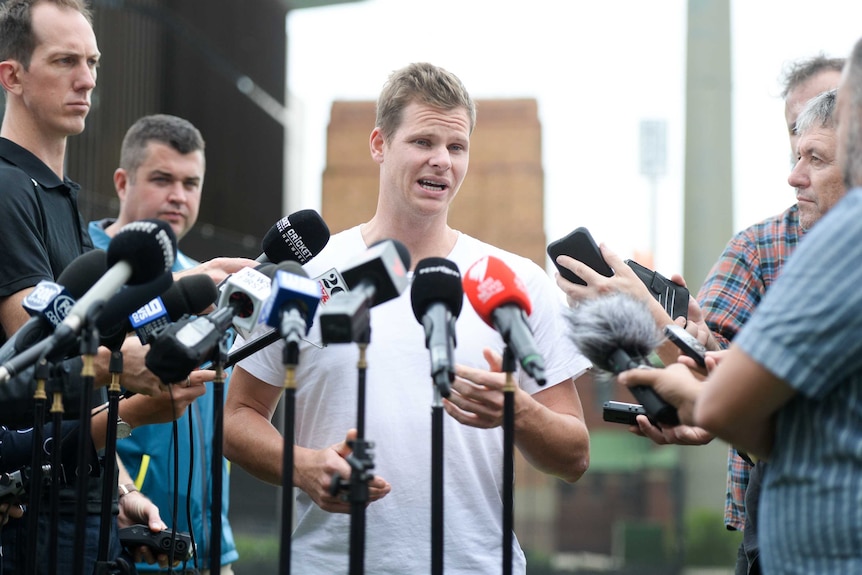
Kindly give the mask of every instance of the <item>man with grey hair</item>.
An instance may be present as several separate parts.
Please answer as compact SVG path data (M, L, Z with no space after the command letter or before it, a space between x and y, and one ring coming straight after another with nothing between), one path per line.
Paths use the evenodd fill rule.
M795 189L797 202L781 214L767 219L739 232L732 238L700 289L698 299L710 333L708 344L714 349L727 346L752 313L805 233L845 193L835 159L834 92L817 98L801 118L800 113L810 99L837 86L843 59L816 57L792 64L787 75L785 91L785 112L794 163L787 182ZM756 573L756 501L762 464L753 470L751 463L731 447L729 454L725 523L729 530L745 530L737 561L737 575ZM646 417L638 417L637 432L660 444L670 443L692 445L708 443L715 436L695 427L681 426L660 428L651 424ZM622 273L610 278L600 278L604 284L613 283L622 289ZM634 282L641 289L640 282Z
M862 128L859 117L862 101L862 40L858 41L845 67L838 94L837 159L832 165L853 187L806 237L735 342L703 385L686 370L676 367L649 373L628 372L620 378L628 385L648 384L678 404L695 401L691 422L758 458L770 461L763 475L758 531L764 573L836 575L862 572L862 521L857 504L862 487L862 457L858 448L862 439L859 424L862 401L862 290L862 269L851 263L862 242L862 181L858 143Z
M844 60L839 58L827 58L821 55L792 64L785 77L785 116L794 164L788 182L796 192L797 202L782 213L755 224L734 235L703 283L697 297L709 328L721 347L726 348L752 314L807 230L811 228L844 189L835 178L835 159L834 118L817 128L818 121L810 121L813 132L802 134L797 126L797 120L805 104L820 93L836 88ZM764 463L756 467L732 446L729 451L725 517L725 525L729 529L745 531L737 560L736 575L759 573L756 525L757 501ZM828 155L833 170L825 169L820 156L813 152L821 152Z

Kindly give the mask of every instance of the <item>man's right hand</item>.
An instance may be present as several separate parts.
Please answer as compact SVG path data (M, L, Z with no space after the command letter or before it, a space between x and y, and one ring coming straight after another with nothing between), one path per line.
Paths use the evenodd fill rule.
M254 260L246 258L238 258L218 257L202 263L192 268L174 274L175 279L189 275L206 274L218 285L230 275L237 272L246 267L255 267L260 264Z
M704 429L694 426L682 425L659 427L652 424L646 416L642 415L637 415L637 425L630 426L630 431L637 435L647 437L655 443L661 445L669 444L684 445L701 445L709 443L715 436Z
M348 443L356 438L357 434L355 428L348 431L344 441L320 450L296 448L294 484L308 494L315 503L323 510L334 513L350 513L350 502L341 494L331 495L330 490L334 474L338 474L343 480L349 480L351 472L350 464L344 459L353 452ZM391 485L379 476L374 476L369 482L369 503L382 498L391 491Z
M126 337L121 348L123 359L123 369L121 381L121 385L129 390L142 395L155 396L165 389L164 385L159 378L146 367L145 362L146 355L150 349L150 345L143 346L137 337ZM96 364L96 386L104 386L109 384L112 378L109 370L110 350L101 346Z
M172 422L182 416L186 409L190 405L199 397L205 394L207 390L205 382L210 381L215 377L215 372L211 370L197 370L192 372L188 380L170 386L156 395L151 397L136 395L123 401L121 415L123 419L134 428L143 425Z

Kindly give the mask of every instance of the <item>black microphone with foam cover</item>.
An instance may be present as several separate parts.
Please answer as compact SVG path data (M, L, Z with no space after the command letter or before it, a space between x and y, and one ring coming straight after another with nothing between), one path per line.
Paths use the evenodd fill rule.
M125 286L105 303L100 311L95 323L100 335L100 344L116 350L122 343L126 335L132 329L128 317L141 307L169 289L173 283L173 276L170 271L166 271L152 281L142 284Z
M463 304L463 289L460 271L455 263L445 258L432 257L421 260L415 268L411 292L411 302L414 315L419 323L424 326L426 346L430 353L431 375L434 382L443 397L449 397L454 374L455 321L460 314Z
M156 297L146 300L131 312L126 314L121 322L106 334L101 332L103 346L107 345L106 338L124 336L134 330L142 344L150 343L150 339L161 329L188 314L200 314L214 304L218 296L216 285L210 277L205 274L195 274L180 278L157 292ZM115 314L107 308L113 302L113 298L105 306L99 320L108 313ZM142 286L128 286L122 293Z
M204 312L215 303L218 297L218 293L215 282L207 274L194 274L179 278L161 297L168 314L175 320L186 314L199 314Z
M65 288L69 295L76 300L82 296L105 272L107 268L107 258L105 250L91 250L72 261L61 273L57 279L57 283ZM0 362L4 362L12 357L51 335L56 327L47 319L40 316L34 316L13 334L0 350Z
M285 261L294 261L304 265L321 251L329 241L330 233L328 226L317 212L311 209L304 209L284 217L271 227L262 240L261 246L263 253L255 260L261 263L279 263Z
M102 305L126 284L143 284L151 281L172 268L176 251L176 238L169 224L160 220L153 219L133 222L122 227L109 243L106 257L108 269L83 296L76 301L65 318L50 337L29 348L0 366L0 383L7 381L21 370L34 364L41 356L53 360L63 357L75 342L87 319L97 320Z
M641 302L626 294L615 293L582 302L570 310L568 315L571 328L571 338L582 354L600 370L616 375L625 370L641 367L653 367L647 358L662 343L663 337L647 307ZM642 404L649 417L660 424L676 425L680 422L676 409L661 398L650 386L636 386L629 388L634 397Z
M176 257L177 239L170 225L159 219L138 220L124 225L110 241L107 250L107 265L110 270L125 263L129 265L129 277L123 283L134 285L147 283L155 279L163 273L171 270Z
M55 334L60 337L59 333L64 327L77 334L94 304L103 302L112 296L126 284L133 285L146 284L157 279L172 268L176 252L176 238L169 224L157 219L135 221L122 227L110 241L107 252L107 271L86 294L79 299Z

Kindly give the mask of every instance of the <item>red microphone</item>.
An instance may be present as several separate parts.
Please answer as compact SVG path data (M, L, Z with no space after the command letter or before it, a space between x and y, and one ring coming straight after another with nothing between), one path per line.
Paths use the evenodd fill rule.
M477 261L468 269L463 278L464 291L476 312L486 323L498 331L515 356L522 368L541 385L545 385L544 360L537 350L532 332L527 321L527 316L531 311L531 304L525 285L503 261L493 256L486 256Z

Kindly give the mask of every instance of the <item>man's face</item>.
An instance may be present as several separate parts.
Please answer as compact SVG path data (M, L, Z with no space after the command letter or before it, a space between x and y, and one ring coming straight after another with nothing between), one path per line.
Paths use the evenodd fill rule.
M32 55L28 70L20 69L20 96L24 105L33 116L38 129L53 136L67 136L81 133L85 125L85 119L89 111L91 94L96 84L96 71L100 55L92 28L82 14L69 8L61 8L49 3L38 3L32 9L32 24L37 43Z
M835 130L830 128L812 128L797 138L797 161L788 178L788 183L795 188L799 211L800 223L803 229L808 230L830 209L842 198L845 192L841 169L836 156L837 135Z
M141 219L159 219L169 223L178 239L182 238L193 226L197 220L204 176L204 159L202 151L195 151L188 154L182 154L166 144L152 141L147 144L146 160L138 167L133 177L120 168L114 174L115 187L121 201L120 222L124 224Z
M400 125L393 135L385 141L379 129L373 130L371 138L372 157L381 165L381 200L392 206L422 216L446 213L449 205L456 195L467 173L469 158L470 119L467 110L462 108L447 111L414 102L404 108Z
M808 101L823 92L837 88L840 78L840 72L835 70L824 70L804 82L789 92L785 101L785 117L790 141L792 161L795 161L798 137L795 133L795 128L797 117Z

